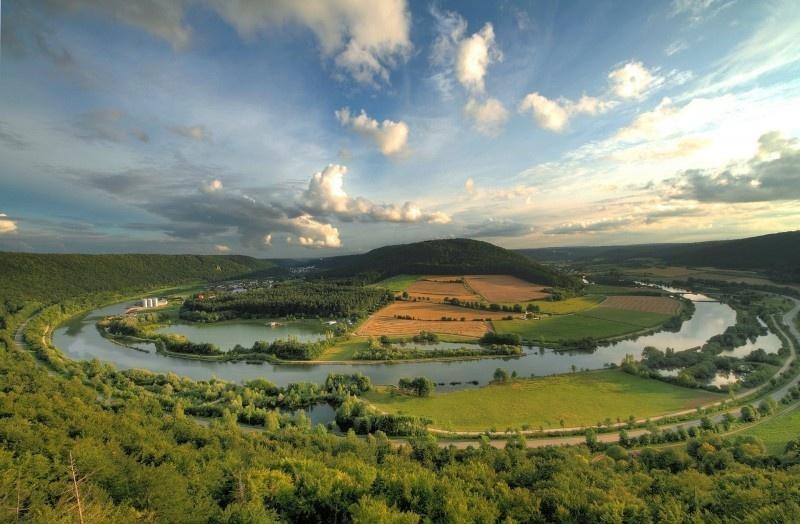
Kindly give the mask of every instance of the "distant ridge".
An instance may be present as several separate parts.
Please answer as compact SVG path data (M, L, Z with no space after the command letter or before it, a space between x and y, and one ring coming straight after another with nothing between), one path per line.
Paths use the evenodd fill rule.
M374 280L400 274L444 274L448 275L469 274L509 274L530 281L547 285L565 287L575 287L577 283L575 279L558 271L540 264L521 254L481 241L460 238L452 239L431 240L407 244L387 246L375 249L364 254L333 257L322 259L321 266L322 273L334 276L349 276L362 275Z
M658 259L666 264L699 267L715 267L725 269L738 269L761 270L783 280L800 281L800 231L790 231L740 239L687 243L649 244L622 246L592 246L524 249L516 251L537 260L558 261L587 262L591 261L617 263L639 258L649 258Z

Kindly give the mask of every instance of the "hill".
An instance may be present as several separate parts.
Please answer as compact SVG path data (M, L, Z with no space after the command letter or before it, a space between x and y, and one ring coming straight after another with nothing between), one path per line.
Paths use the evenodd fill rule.
M532 282L561 287L575 287L576 280L555 270L540 264L521 254L510 251L486 242L467 239L443 239L425 241L414 243L381 247L360 255L353 255L327 258L322 260L321 269L324 274L334 276L349 276L362 275L375 280L401 274L509 274Z
M115 290L169 285L194 281L213 281L277 269L274 262L244 256L210 255L157 255L149 254L133 255L129 254L101 255L13 253L3 252L0 256L0 296L9 301L36 300L47 302L56 301L73 296Z
M783 280L800 281L800 231L791 231L741 239L692 243L650 244L623 246L589 246L554 248L526 249L517 252L538 260L577 262L597 262L618 263L642 258L656 259L666 264L699 267L714 267L726 269L743 269L760 270Z

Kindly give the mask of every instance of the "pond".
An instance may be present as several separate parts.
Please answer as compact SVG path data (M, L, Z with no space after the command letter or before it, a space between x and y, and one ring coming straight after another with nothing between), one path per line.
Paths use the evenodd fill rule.
M331 331L330 327L319 320L299 320L287 321L264 319L254 320L236 320L213 323L195 323L177 322L158 330L159 333L167 333L183 335L193 342L214 344L223 350L230 350L237 344L251 348L256 341L262 341L271 342L278 339L296 338L303 342L311 342L325 339L325 333Z
M335 409L330 404L324 403L318 403L302 409L308 418L312 426L319 424L327 425L329 423L335 421ZM296 416L299 410L295 411L287 410L281 410L286 414Z

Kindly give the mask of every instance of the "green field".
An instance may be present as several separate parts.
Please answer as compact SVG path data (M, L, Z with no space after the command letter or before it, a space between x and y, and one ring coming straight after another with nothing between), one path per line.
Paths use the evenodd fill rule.
M606 296L598 295L589 295L558 301L551 301L543 300L528 302L528 303L537 305L542 313L553 314L568 314L586 310L594 307L604 300Z
M800 409L800 404L795 404L794 408L785 413L765 420L741 432L733 433L731 437L742 435L749 435L757 437L763 441L766 446L769 454L782 455L787 442L800 437Z
M598 307L586 311L580 312L579 315L589 317L641 327L650 327L659 325L669 319L670 315L665 314L630 310L625 310L607 307Z
M399 293L405 290L412 284L420 278L419 276L411 275L397 275L373 284L374 287L381 287L396 293Z
M361 337L359 337L338 343L335 345L326 349L318 359L318 360L341 361L352 360L356 351L368 348L368 340Z
M395 394L388 390L370 391L364 397L381 411L426 417L434 421L433 427L452 430L481 431L493 428L500 431L510 428L560 428L562 420L565 427L596 424L608 418L612 421L626 420L632 415L639 419L691 408L725 398L725 396L697 389L687 389L654 380L636 377L614 369L529 379L521 379L505 385L490 385L483 388L436 394L428 399Z
M610 308L594 308L579 313L548 317L536 320L501 320L491 322L498 333L512 333L517 334L525 340L531 341L562 342L590 337L599 339L625 335L639 331L647 327L655 326L667 320L669 316L650 313Z

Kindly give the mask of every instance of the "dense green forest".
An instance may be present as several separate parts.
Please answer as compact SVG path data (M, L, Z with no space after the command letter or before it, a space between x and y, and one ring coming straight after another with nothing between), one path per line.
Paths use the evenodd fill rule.
M742 239L679 244L650 244L623 246L596 246L528 249L518 250L523 254L537 260L586 263L588 262L621 263L634 259L657 259L669 265L763 270L775 278L796 282L800 280L800 231L791 231Z
M12 253L0 253L0 297L7 301L18 302L28 300L48 302L83 294L126 290L136 288L164 286L196 281L211 281L242 276L257 272L271 271L276 269L274 262L242 256L166 255L138 254L134 255L87 255Z
M201 293L187 299L182 306L181 317L188 320L203 321L214 321L232 318L251 317L279 317L290 316L359 317L376 310L394 299L390 292L380 289L344 283L328 282L288 282L277 284L271 287L251 290L240 293Z
M41 334L60 318L97 305L98 299L85 298L49 308L27 326L28 342L37 355L16 349L11 341L16 328L39 307L35 304L10 306L0 299L0 522L226 522L396 522L642 522L787 522L800 513L800 439L791 442L780 456L770 456L755 437L720 439L713 431L695 432L687 443L633 453L619 446L526 449L522 437L512 437L505 449L496 449L481 440L468 450L439 446L430 435L413 436L406 446L396 447L382 431L413 429L416 421L366 412L363 403L352 396L371 387L365 376L330 376L325 384L299 384L280 389L261 379L238 385L216 380L201 382L137 370L121 372L99 362L71 363L43 344ZM323 426L312 427L304 415L278 411L334 398L341 403L337 417L345 427L376 433L360 438L355 431L338 436ZM128 275L121 284L105 281L104 292L154 284L148 274L138 280ZM91 266L75 277L74 287L83 294L94 292ZM14 300L40 301L47 282L34 282L30 296L20 286ZM171 278L167 275L155 286L182 282L187 273L180 271ZM241 422L260 425L261 431L242 431ZM39 277L57 272L43 268Z
M452 275L475 274L508 274L536 283L567 288L577 286L576 280L555 270L537 263L522 255L485 242L468 239L445 239L426 241L403 245L385 246L361 255L354 255L328 258L321 261L320 265L325 274L345 276L364 275L371 279L376 280L400 274L443 274Z

